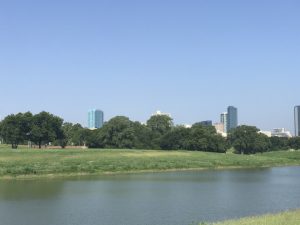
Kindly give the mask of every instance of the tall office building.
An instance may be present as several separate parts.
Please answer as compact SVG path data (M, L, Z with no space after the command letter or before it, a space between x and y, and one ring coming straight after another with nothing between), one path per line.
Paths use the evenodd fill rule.
M221 114L220 117L220 121L223 125L223 132L226 133L227 133L227 112L225 112Z
M237 108L236 108L233 106L229 106L227 109L227 132L228 132L232 129L236 128L238 125L238 113Z
M89 110L88 115L88 128L91 129L97 129L102 127L104 122L104 115L103 111L95 109L91 109L93 110Z
M295 136L300 136L300 106L295 106L294 111L294 120L295 132Z

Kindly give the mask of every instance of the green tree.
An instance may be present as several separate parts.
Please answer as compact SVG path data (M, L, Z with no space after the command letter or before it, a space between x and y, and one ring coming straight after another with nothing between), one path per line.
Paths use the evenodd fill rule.
M73 134L72 130L73 128L73 124L68 122L64 122L66 123L63 123L62 128L63 132L64 132L67 143L67 145L72 145L72 139L71 141Z
M54 139L53 144L57 146L62 146L60 147L65 148L68 144L68 140L66 135L63 129L62 130L61 128L57 134L56 138Z
M264 134L260 133L258 133L257 136L254 141L253 146L254 144L253 149L253 153L262 153L270 150L271 146L270 138Z
M83 128L80 124L64 123L62 128L65 134L67 140L67 144L69 145L76 146L81 146L85 144L86 136L85 128Z
M168 150L180 150L185 149L187 145L186 142L189 138L191 131L191 129L190 128L186 128L181 126L176 126L178 127L175 127L170 131L164 135L161 139L160 144L161 149Z
M134 146L135 139L134 132L134 124L133 122L129 120L129 118L122 116L116 116L106 123L104 125L100 130L102 131L99 133L100 139L105 147L112 148L133 148Z
M160 149L160 144L162 136L168 133L172 129L173 125L173 123L172 118L166 115L154 115L150 117L146 124L147 126L151 131L151 136L150 134L151 141L151 145L153 149Z
M284 150L288 150L289 148L289 138L285 137L281 137L273 136L274 137L270 137L271 146L271 150L273 151Z
M217 134L215 127L211 126L204 126L198 123L197 123L192 126L190 134L186 140L185 145L186 143L186 149L191 150L205 151L222 153L226 152L227 148L226 140L221 136L222 135Z
M34 115L32 121L31 140L38 145L40 149L42 144L47 144L57 139L62 139L64 134L63 133L62 129L63 119L62 119L47 112L43 111L38 114Z
M263 152L268 151L270 147L270 143L269 138L265 135L257 132L260 130L253 126L249 126L243 125L236 128L231 131L228 138L229 138L230 142L235 149L236 153L241 154L254 154L258 152Z
M86 145L90 148L102 148L104 147L103 136L103 131L102 129L98 129L94 130L85 129L81 132L83 136L84 144Z
M172 118L166 115L153 115L155 116L151 116L149 120L147 122L147 127L151 129L154 132L158 133L159 135L163 135L170 131L173 125L173 123Z
M226 152L229 147L227 143L226 139L219 134L218 135L217 133L211 136L210 136L209 140L209 144L207 150L207 151L211 152L226 153Z
M300 148L300 137L293 137L289 139L289 144L290 148L291 148L295 150L299 150Z
M24 141L29 139L30 135L30 132L32 124L32 114L29 112L25 113L19 113L15 115L13 114L8 116L1 122L0 131L2 137L6 143L10 143L12 146L12 148L17 148L19 144L19 143L24 142Z
M83 146L85 144L86 140L86 130L88 130L84 128L79 124L78 123L73 125L73 134L71 139L73 144L77 146Z
M154 139L154 134L151 130L150 128L145 125L140 123L141 122L135 122L133 123L134 135L134 148L137 149L154 149L158 147L154 145L153 144L152 140Z

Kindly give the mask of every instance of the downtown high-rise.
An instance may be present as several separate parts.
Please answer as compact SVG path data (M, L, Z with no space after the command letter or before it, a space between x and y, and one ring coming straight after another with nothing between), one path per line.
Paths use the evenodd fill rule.
M294 109L294 122L295 132L295 136L300 136L300 106L295 106Z
M97 129L102 127L104 122L104 115L103 111L96 109L91 109L90 111L89 109L88 116L88 128L91 129Z
M227 133L227 114L228 116L227 112L223 112L222 114L221 112L220 119L221 124L223 124L223 132L226 133Z
M231 131L229 130L236 128L238 125L238 112L237 108L233 106L229 106L227 109L227 122L226 131L229 132Z

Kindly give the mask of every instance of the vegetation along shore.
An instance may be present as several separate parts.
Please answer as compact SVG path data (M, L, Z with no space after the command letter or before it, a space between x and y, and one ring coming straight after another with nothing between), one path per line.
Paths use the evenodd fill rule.
M12 150L8 147L0 147L0 179L21 178L55 177L66 176L100 175L104 174L144 172L192 169L200 169L241 168L252 168L282 166L295 166L300 165L300 151L280 151L251 155L244 155L229 153L225 154L196 151L172 151L150 150L135 150L89 149L32 149L20 148L16 150Z
M279 166L300 165L300 137L288 138L274 137L270 138L260 132L256 127L243 125L229 131L226 138L216 132L215 127L195 123L190 129L179 125L175 126L171 118L166 115L155 115L149 118L146 124L132 121L123 116L117 116L105 123L101 129L89 130L78 124L64 123L63 119L44 111L34 115L29 112L9 115L0 122L0 142L5 144L0 147L0 178L14 178L47 177L89 175L97 175L111 173L129 173L134 172L199 169L238 168L249 168ZM70 149L65 146L77 146Z
M212 223L201 223L198 225L299 225L300 223L300 210L295 210L293 211L283 212L275 214L269 214L260 216L252 217L248 217L240 219L235 220L231 220L210 224Z

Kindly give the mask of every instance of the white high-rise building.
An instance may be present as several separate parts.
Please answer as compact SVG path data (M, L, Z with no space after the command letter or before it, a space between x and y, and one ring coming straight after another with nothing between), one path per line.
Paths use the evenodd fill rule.
M223 132L226 133L227 133L227 120L228 116L227 112L222 112L224 113L221 113L220 117L220 121L223 125Z

